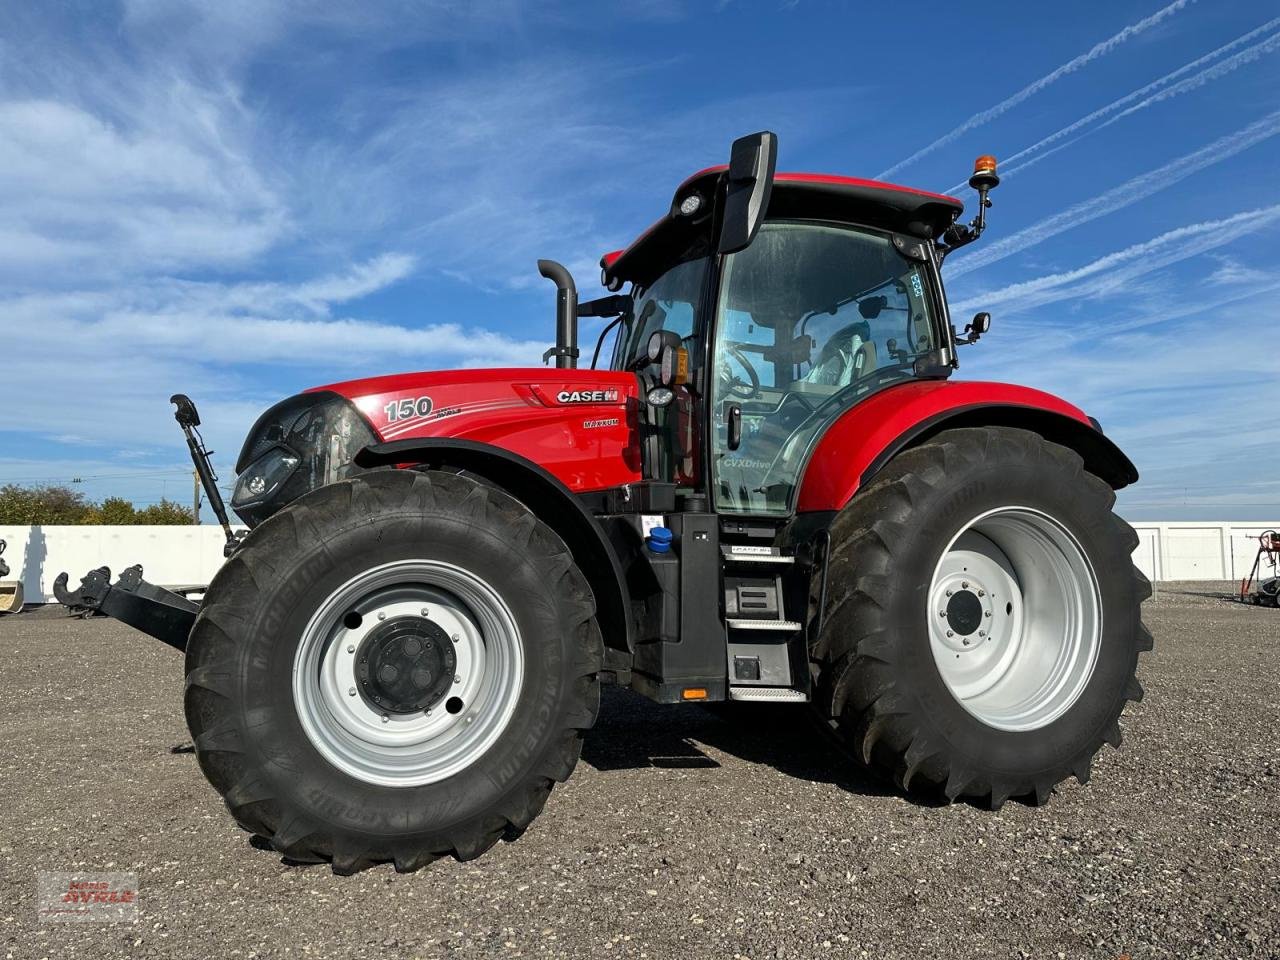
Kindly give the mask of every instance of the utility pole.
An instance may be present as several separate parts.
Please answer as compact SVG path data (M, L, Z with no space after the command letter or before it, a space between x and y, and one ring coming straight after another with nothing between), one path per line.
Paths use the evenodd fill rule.
M200 523L200 506L201 484L198 471L193 470L193 523L197 525Z

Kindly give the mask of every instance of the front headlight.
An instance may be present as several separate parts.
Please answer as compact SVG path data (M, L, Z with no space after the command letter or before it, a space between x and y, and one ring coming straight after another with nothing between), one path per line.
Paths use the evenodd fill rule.
M237 479L232 498L232 506L236 509L269 500L287 480L301 460L283 448L276 447L253 462Z
M318 487L347 478L361 470L352 462L357 451L377 440L372 429L350 401L326 390L292 396L266 411L250 431L235 467L239 474L232 498L232 508L245 523L252 527L297 498Z

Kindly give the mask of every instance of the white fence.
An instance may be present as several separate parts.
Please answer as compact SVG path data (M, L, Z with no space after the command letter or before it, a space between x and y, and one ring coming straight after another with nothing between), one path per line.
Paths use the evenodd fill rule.
M1256 558L1259 534L1268 529L1280 530L1280 521L1267 523L1229 522L1136 522L1132 525L1139 535L1140 543L1134 554L1135 563L1150 579L1162 581L1195 580L1240 580L1247 576Z
M220 527L212 525L146 526L85 526L0 526L0 538L8 543L3 558L12 570L6 579L22 579L27 603L54 602L53 583L59 573L68 571L70 588L79 587L80 577L95 567L108 566L114 577L131 565L142 563L148 581L167 586L207 584L223 561L224 536Z
M207 584L222 562L223 533L218 526L66 526L0 527L0 537L9 543L4 558L12 569L8 579L22 579L28 603L53 602L52 583L62 570L70 573L70 586L75 589L83 573L105 564L115 575L133 564L141 563L149 581L166 586ZM1203 522L1138 522L1133 525L1141 540L1134 554L1136 564L1151 580L1239 580L1247 575L1256 555L1258 535L1265 529L1280 529L1280 521L1269 523Z

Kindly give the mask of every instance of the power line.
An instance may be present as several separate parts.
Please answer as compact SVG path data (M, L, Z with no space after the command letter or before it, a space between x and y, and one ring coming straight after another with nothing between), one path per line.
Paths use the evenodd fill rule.
M58 483L78 485L82 483L116 479L154 479L184 475L188 472L186 469L175 469L137 473L124 473L118 474L30 477L10 478L0 479L0 484Z

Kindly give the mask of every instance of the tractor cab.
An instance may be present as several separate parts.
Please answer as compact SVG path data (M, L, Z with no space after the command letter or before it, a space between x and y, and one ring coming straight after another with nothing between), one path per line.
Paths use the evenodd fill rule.
M802 464L823 429L853 405L885 387L911 379L947 377L955 365L955 346L938 270L940 256L933 242L949 230L964 206L955 198L873 181L798 173L776 173L749 242L726 253L722 239L729 167L717 167L697 173L678 188L668 214L628 248L602 257L602 282L612 290L630 282L630 299L618 323L609 367L654 374L665 343L678 355L671 388L675 403L654 417L663 439L656 452L658 477L693 489L705 485L717 512L785 516L793 511Z

